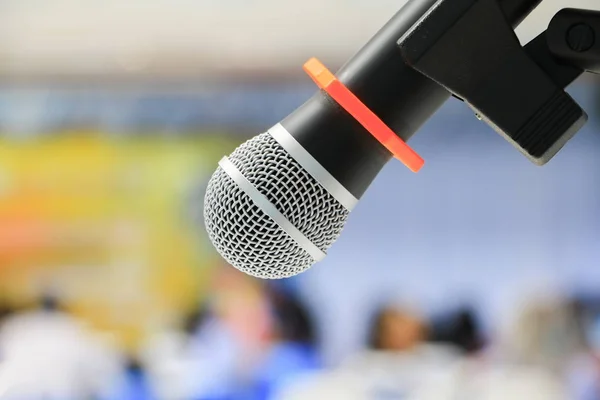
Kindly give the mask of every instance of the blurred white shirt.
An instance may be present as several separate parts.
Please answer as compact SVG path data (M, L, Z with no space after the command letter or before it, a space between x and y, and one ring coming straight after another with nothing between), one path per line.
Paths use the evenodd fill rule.
M4 400L55 399L65 400L103 397L112 387L122 373L123 364L118 352L79 322L66 314L39 311L15 316L5 322L0 330L0 398Z
M235 389L239 371L240 349L231 334L222 324L215 320L208 321L198 334L191 336L178 331L165 332L156 335L150 339L142 351L142 360L149 376L152 390L159 400L187 400L195 398L212 397L226 397L229 391Z
M400 353L368 352L353 359L336 370L306 376L285 388L276 396L276 400L370 400L375 399L398 400L457 400L461 399L484 400L564 400L568 399L564 389L552 376L538 370L505 366L487 367L478 361L468 360L446 348L434 346L424 346L410 352Z

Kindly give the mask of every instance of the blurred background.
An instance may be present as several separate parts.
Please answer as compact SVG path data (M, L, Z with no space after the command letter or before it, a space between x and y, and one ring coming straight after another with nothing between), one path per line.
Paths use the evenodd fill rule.
M316 89L300 68L309 57L316 56L334 70L363 45L401 7L403 0L307 0L296 3L271 0L4 0L0 2L0 400L96 400L139 399L173 400L370 399L600 399L600 80L585 75L569 90L590 114L590 122L547 167L535 167L459 102L451 100L410 143L428 162L417 176L396 161L389 164L353 213L343 235L324 262L297 278L269 283L249 278L227 266L213 250L201 224L204 189L219 159L249 137L265 131L310 97ZM565 6L599 8L595 1L547 0L517 31L524 44L542 31L554 13Z

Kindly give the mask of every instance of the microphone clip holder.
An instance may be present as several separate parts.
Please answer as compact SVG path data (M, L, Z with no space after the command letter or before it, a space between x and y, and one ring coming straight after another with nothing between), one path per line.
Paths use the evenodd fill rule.
M541 166L550 160L587 121L587 114L564 89L586 71L600 74L600 12L574 9L565 9L556 14L545 31L526 46L522 46L497 0L439 0L398 42L403 60L409 66L437 83L471 107L480 119L485 121L535 163Z

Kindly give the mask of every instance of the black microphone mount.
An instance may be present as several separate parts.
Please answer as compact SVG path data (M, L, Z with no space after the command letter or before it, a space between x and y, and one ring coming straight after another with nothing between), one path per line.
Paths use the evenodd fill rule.
M439 0L398 41L402 57L406 65L428 78L471 107L479 118L489 124L536 164L543 165L557 153L560 149L587 121L587 113L565 92L565 88L585 72L600 73L600 12L580 9L564 9L556 14L545 31L524 47L520 44L507 13L507 1L500 3L496 0ZM520 5L534 9L540 2L512 1L517 9Z

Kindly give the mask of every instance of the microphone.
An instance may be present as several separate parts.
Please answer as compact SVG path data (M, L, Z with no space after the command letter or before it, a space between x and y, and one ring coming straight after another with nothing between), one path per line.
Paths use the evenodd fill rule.
M204 216L207 233L215 248L226 261L241 271L258 278L275 279L290 277L303 272L325 257L328 250L339 237L352 210L393 154L325 91L321 90L286 118L269 130L244 143L229 156L223 158L208 184L204 202ZM452 96L449 90L407 64L397 42L444 0L410 0L335 76L401 139L406 141ZM497 0L503 16L514 28L539 4L541 0Z

